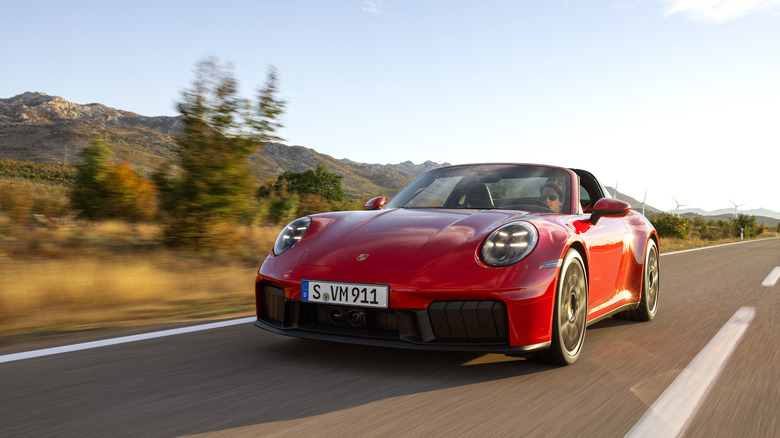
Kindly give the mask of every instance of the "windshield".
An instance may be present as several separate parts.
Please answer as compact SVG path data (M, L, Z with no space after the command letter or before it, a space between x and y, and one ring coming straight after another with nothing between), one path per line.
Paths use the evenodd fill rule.
M549 212L560 213L569 211L569 196L570 178L569 173L564 170L544 167L513 165L473 165L438 169L425 173L407 186L387 204L386 208L510 209L540 212Z

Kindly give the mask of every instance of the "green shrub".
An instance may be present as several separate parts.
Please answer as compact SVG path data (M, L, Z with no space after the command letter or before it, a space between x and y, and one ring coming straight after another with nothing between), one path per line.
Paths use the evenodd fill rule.
M687 239L692 227L690 219L683 217L677 216L667 213L661 213L660 215L651 217L650 220L653 225L661 237L674 237L682 239Z

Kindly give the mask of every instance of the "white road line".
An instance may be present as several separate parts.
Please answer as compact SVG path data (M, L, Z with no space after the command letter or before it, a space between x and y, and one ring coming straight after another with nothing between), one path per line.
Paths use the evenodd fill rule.
M206 330L235 325L251 323L256 320L256 316L222 321L212 323L160 331L97 341L88 342L57 347L43 349L4 355L0 356L0 363L11 362L26 359L59 354L108 346L145 340L188 333Z
M780 266L773 269L764 280L762 283L762 286L769 287L774 287L780 278Z
M689 424L694 415L747 329L755 314L755 308L745 307L739 309L715 336L653 404L641 419L627 434L626 438L645 437L674 437L681 436Z
M766 241L774 239L778 239L778 237L769 237L771 238L766 238L751 240L747 240L716 245L702 247L684 250L675 251L671 252L667 252L660 254L660 256L673 255L705 250L723 247L726 246L737 245L751 243Z

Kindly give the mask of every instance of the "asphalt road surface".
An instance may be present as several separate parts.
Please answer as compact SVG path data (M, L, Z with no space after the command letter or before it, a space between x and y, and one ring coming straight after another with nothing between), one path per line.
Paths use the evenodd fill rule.
M544 436L599 437L610 436L765 437L780 436L780 318L780 284L764 285L775 267L780 266L780 239L771 239L696 251L665 254L661 259L661 293L658 317L647 324L607 319L588 328L583 354L574 366L556 368L498 355L409 351L301 340L267 333L248 323L85 350L2 362L12 351L0 352L0 431L1 437L168 437L193 435L214 436ZM653 429L672 409L682 417L679 427L663 433ZM742 330L728 342L721 339L740 326ZM679 384L686 374L692 387ZM700 375L711 373L709 383Z

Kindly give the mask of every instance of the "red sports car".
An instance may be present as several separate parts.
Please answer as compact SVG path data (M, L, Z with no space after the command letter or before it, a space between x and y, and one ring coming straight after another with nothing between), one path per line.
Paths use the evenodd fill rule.
M574 363L581 354L586 326L611 315L646 321L656 316L659 294L659 254L657 233L645 217L631 210L628 203L612 198L591 173L582 170L527 164L475 164L440 167L418 177L388 202L381 196L366 203L366 210L316 214L293 221L282 230L273 249L259 270L256 282L257 326L272 332L297 337L392 347L490 352L524 356L559 366Z

